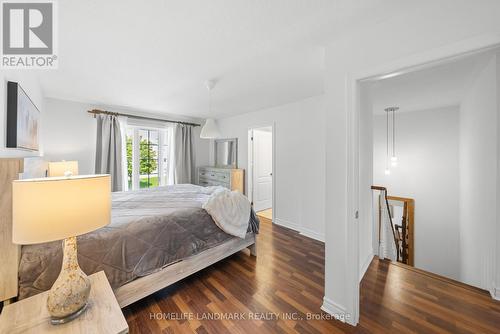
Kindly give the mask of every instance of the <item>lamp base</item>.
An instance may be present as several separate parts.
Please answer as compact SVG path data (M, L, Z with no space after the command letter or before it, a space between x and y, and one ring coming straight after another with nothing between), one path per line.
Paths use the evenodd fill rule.
M63 260L61 272L49 292L47 299L47 308L52 318L51 324L59 324L71 321L83 313L86 307L91 288L90 281L86 274L81 270L78 264L77 257L76 237L71 237L64 240L63 247Z
M86 309L88 305L88 303L85 304L85 305L74 313L62 318L52 317L50 321L52 325L58 325L67 323L79 317Z

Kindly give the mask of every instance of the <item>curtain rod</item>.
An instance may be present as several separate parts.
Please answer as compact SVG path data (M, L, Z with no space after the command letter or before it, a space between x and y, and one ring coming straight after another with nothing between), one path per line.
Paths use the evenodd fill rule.
M105 111L97 109L93 109L93 110L88 111L88 113L93 114L95 118L97 114L103 114L117 116L123 116L132 118L149 120L165 122L169 123L173 123L186 125L190 125L196 127L201 125L199 124L187 122L178 121L162 119L136 115L126 114L115 112Z

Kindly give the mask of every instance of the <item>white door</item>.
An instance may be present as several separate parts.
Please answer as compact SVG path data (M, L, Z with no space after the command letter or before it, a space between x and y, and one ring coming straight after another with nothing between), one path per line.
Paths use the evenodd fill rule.
M253 136L253 194L254 210L259 211L272 208L272 155L272 128L265 128L263 129L253 129Z

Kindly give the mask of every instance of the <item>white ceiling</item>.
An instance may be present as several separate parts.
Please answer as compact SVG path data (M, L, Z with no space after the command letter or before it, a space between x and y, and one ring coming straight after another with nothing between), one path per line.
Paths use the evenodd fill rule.
M195 117L207 117L207 92L204 84L205 80L215 78L219 81L213 91L213 117L227 116L295 101L323 93L324 42L361 22L367 23L382 19L403 7L400 1L391 1L391 12L386 11L388 1L381 7L382 0L185 0L150 0L146 1L128 0L59 0L59 69L39 73L44 94L48 97L169 114L177 114Z
M372 103L374 114L385 114L384 109L391 106L396 106L400 108L399 112L405 112L435 109L443 107L456 106L460 105L467 88L478 73L492 56L495 51L490 51L484 53L472 56L409 73L390 78L367 83L368 90Z

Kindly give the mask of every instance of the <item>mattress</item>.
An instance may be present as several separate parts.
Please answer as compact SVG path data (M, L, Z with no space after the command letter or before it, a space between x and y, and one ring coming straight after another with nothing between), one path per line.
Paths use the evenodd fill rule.
M210 216L201 206L207 200L210 193L206 188L193 185L176 185L143 190L112 193L112 217L109 225L93 232L78 237L78 261L83 271L89 275L100 271L104 271L112 287L116 288L138 278L155 272L169 265L223 243L235 237L224 233L214 222ZM19 270L19 298L22 299L50 289L61 270L62 258L62 241L22 246ZM258 233L259 222L253 210L250 215L247 237L252 233Z

